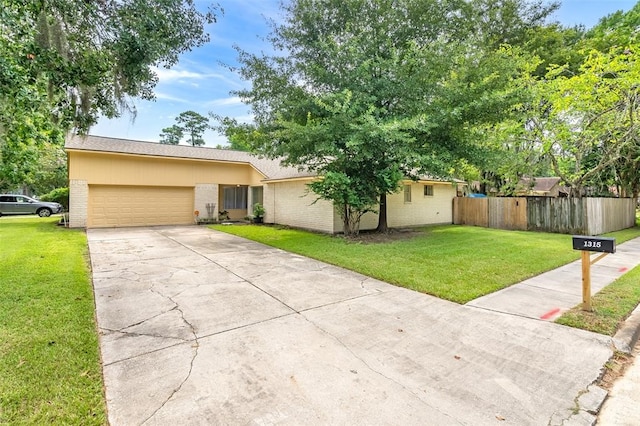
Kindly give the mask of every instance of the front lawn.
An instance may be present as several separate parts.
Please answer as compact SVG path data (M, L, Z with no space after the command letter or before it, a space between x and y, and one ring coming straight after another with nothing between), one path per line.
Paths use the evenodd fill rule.
M95 320L93 296L87 260L87 241L83 231L65 229L55 225L59 218L3 218L0 224L0 424L37 424L102 425L107 423Z
M578 259L580 254L572 249L571 235L500 230L465 226L438 226L422 228L410 238L380 243L371 243L352 241L339 237L271 226L241 225L214 225L214 229L237 235L288 251L300 254L350 269L381 280L459 303L463 303ZM636 227L610 234L616 238L618 244L629 239L640 236L640 228Z

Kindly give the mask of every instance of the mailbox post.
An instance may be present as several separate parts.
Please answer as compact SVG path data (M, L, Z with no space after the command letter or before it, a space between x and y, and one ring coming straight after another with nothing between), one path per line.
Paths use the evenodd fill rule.
M573 250L581 250L582 272L582 289L583 301L582 308L586 311L591 311L591 287L590 268L591 264L595 263L610 253L615 253L616 248L615 243L615 238L583 236L573 236ZM590 252L598 252L604 253L592 261L590 259Z

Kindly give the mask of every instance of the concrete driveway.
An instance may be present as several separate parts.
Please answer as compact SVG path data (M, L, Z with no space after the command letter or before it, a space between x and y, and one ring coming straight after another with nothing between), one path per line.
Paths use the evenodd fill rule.
M463 306L401 288L313 260L204 228L199 226L88 230L109 420L112 425L319 424L475 425L496 424L527 425L559 424L568 419L574 424L589 424L595 418L588 413L589 399L602 401L603 391L591 385L612 353L609 338L537 320Z

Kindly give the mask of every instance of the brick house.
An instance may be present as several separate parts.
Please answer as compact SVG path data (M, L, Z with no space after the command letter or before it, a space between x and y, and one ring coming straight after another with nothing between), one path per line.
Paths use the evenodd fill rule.
M252 213L252 206L260 201L266 209L265 222L285 225L330 233L342 232L342 222L331 202L318 199L305 185L317 177L307 172L279 165L279 161L261 158L246 152L144 142L95 136L71 136L64 145L68 156L70 199L69 223L71 227L113 227L194 224L196 211L203 217L217 218L220 212L227 211L230 220L240 220ZM388 196L388 223L390 227L399 227L452 222L452 200L456 195L456 186L451 183L430 179L417 181L405 181L400 192ZM377 224L377 214L369 213L362 218L361 229L374 229Z

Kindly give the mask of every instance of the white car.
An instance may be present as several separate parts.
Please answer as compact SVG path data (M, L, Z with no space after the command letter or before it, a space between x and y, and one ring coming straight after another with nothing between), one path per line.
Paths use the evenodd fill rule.
M0 194L0 216L4 214L37 214L41 217L48 217L53 214L62 212L63 208L61 204L54 202L47 202L39 201L23 195L5 194Z

